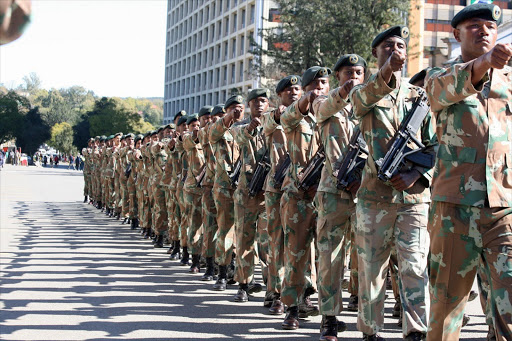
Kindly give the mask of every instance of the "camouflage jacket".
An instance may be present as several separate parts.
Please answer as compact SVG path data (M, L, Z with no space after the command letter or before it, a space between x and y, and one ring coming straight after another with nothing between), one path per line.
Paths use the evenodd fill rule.
M492 73L488 73L477 87L472 86L471 77L473 61L465 63L460 57L446 68L433 68L428 74L426 80L426 88L436 120L436 128L439 144L433 183L433 200L480 207L512 207L512 154L511 150L512 134L512 70L509 66L501 70L492 68Z
M164 145L163 149L166 153L167 157L165 165L163 169L164 173L161 179L160 185L168 187L172 186L171 185L173 174L173 162L174 154L170 149L169 144L170 138L166 138L161 141Z
M186 153L185 156L188 161L188 171L186 180L184 185L184 189L188 192L194 194L201 194L202 191L198 184L196 177L200 175L202 169L205 163L205 160L202 146L199 142L199 139L193 140L193 133L186 133L182 138L183 142L183 146Z
M161 185L161 181L164 174L164 168L168 157L164 149L164 142L157 142L152 144L151 149L152 158L153 162L154 178L154 185Z
M176 153L177 156L176 161L176 170L177 176L176 181L176 186L177 190L183 189L184 185L184 178L188 172L188 161L186 156L186 152L183 146L183 142L178 138L175 145Z
M241 158L241 170L237 189L240 194L248 195L248 186L254 172L256 170L257 164L265 152L265 138L263 132L263 127L259 126L250 133L246 129L251 121L250 117L234 124L231 129L236 142L239 146Z
M286 158L287 150L287 140L282 126L274 120L275 110L270 112L265 114L265 118L262 125L266 140L266 144L270 149L270 156L271 168L265 182L264 187L265 191L277 193L281 193L282 192L281 188L278 188L274 180L274 175L279 164Z
M280 122L286 135L287 141L287 148L290 155L291 164L287 174L283 182L282 190L302 197L304 192L299 189L299 175L316 152L319 146L319 137L316 128L316 118L309 112L303 116L298 107L298 100L286 108L280 117Z
M206 171L205 176L202 182L202 187L207 186L212 187L214 182L215 170L215 157L213 151L212 145L210 144L209 135L209 131L212 123L208 123L205 127L201 129L198 136L199 142L202 146L206 164L205 163Z
M229 174L233 171L233 167L239 156L239 152L238 147L234 140L232 133L224 124L223 119L219 119L214 123L212 124L209 133L210 140L215 156L215 172L214 187L228 189L232 189L231 180L230 182Z
M354 117L360 120L360 127L369 150L370 155L363 171L361 185L357 195L358 199L396 203L425 203L430 202L430 189L423 184L430 183L433 170L413 165L408 166L417 170L424 179L420 179L408 190L400 192L377 178L375 161L385 156L391 141L401 122L405 116L410 110L414 101L418 96L419 88L406 82L401 82L393 75L389 85L385 83L380 71L370 77L365 84L355 86L350 94ZM428 152L434 154L437 141L435 136L430 112L426 117L421 128L419 129L417 137L425 146L429 146ZM417 148L414 144L411 148Z
M338 194L345 199L353 199L351 194L346 191L337 189L337 179L333 174L334 170L338 169L341 165L342 160L348 149L355 125L351 120L351 105L339 95L339 88L333 90L326 96L319 96L313 103L313 109L314 110L321 141L324 147L326 158L319 185L317 191Z

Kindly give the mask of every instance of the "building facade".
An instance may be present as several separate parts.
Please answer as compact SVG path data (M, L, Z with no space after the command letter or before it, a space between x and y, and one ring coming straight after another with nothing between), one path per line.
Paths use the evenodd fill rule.
M170 123L177 112L184 109L188 113L198 112L201 106L222 103L233 93L245 94L260 84L260 80L251 73L254 56L250 51L252 47L251 42L262 43L258 31L272 24L267 20L277 9L272 1L257 0L168 0L165 70L164 124Z
M479 1L473 0L413 0L409 18L410 23L422 22L422 25L417 25L415 30L411 26L411 37L415 36L419 41L416 46L422 45L420 51L415 55L422 54L420 58L409 60L409 64L415 64L411 68L411 75L425 67L440 66L452 57L452 48L457 48L449 43L454 42L452 30L454 29L450 26L451 18L466 6ZM490 1L501 8L503 12L503 24L497 29L501 39L507 39L506 31L510 31L510 22L512 19L512 1L508 0ZM508 36L508 42L510 42L510 36Z

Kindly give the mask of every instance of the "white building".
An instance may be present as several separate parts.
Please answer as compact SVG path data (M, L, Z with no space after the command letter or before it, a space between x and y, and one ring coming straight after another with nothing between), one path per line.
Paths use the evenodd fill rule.
M272 1L262 0L168 0L165 78L164 113L164 124L170 123L178 111L185 110L189 113L197 112L202 106L222 103L234 92L238 91L245 95L252 89L258 87L260 80L250 72L254 56L250 52L252 38L261 45L261 39L256 32L271 24L266 19L274 20L278 13L277 7Z

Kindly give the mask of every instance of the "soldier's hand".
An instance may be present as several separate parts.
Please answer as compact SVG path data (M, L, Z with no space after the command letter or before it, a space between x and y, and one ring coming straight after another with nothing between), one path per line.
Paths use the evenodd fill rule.
M512 44L499 43L494 46L493 49L486 53L486 60L489 64L491 68L499 69L503 69L508 63L512 56Z
M240 121L239 120L242 118L243 112L244 111L238 108L235 108L232 112L232 117L234 122Z
M358 190L361 184L359 180L356 180L352 182L347 186L347 190L355 197Z
M176 142L176 138L171 138L168 144L169 148L172 148L170 149L174 148Z
M412 187L417 180L421 177L421 175L418 171L413 169L405 172L400 172L393 176L390 180L392 187L396 189L398 191L403 191L408 189Z
M259 118L253 118L249 124L247 128L248 131L251 132L255 129L260 125L261 125L261 122Z
M192 136L193 140L196 140L198 136L199 130L200 130L199 126L195 126L192 131Z
M347 99L350 92L354 86L360 84L360 81L356 79L351 79L347 81L340 87L339 92L340 96L344 99L346 100Z
M387 60L384 66L385 68L386 66L390 68L392 72L401 71L404 66L407 58L406 54L404 54L398 51L393 51L392 53Z
M280 123L280 118L282 114L286 110L286 106L282 105L278 105L280 106L276 108L274 112L274 120L277 122L275 123Z

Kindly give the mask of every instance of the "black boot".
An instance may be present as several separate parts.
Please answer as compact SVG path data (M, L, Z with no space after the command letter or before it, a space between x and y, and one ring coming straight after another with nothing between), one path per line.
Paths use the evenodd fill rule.
M236 256L234 252L232 255L232 258L230 263L227 267L227 283L231 285L236 284L236 281L234 280L235 270L235 260Z
M125 217L122 223L123 225L127 223L128 221L128 219L129 218Z
M190 256L188 252L188 247L183 247L183 254L182 258L180 262L180 265L185 266L187 266L189 262Z
M172 260L176 260L180 259L180 240L176 240L175 242L174 240L174 245L173 250L170 256L171 261Z
M87 203L88 196L84 196L84 200L83 203Z
M195 274L200 272L200 256L196 254L192 254L192 264L189 271L190 273L194 273Z
M322 341L333 341L337 340L337 336L338 330L337 326L338 322L335 316L328 316L324 315L323 317L322 315L322 320L320 330L320 336L319 340Z
M154 248L163 248L163 237L165 236L161 235L158 235L156 238L155 245L154 243Z
M169 244L171 244L168 250L167 249L167 254L171 254L173 250L175 243L175 241L173 241Z
M226 290L227 282L227 266L223 266L219 265L219 276L216 282L213 287L213 290L218 291L224 291Z
M131 228L132 230L137 228L138 226L138 220L137 218L133 218L131 221Z
M151 228L145 228L145 232L144 237L145 239L149 239L151 237L152 233Z
M294 330L299 328L299 324L298 317L299 319L298 312L298 307L296 306L292 306L287 309L287 313L285 318L283 322L282 323L282 328L286 330Z
M213 257L207 257L206 260L206 270L204 274L201 279L203 281L210 281L216 279L214 274L215 270L214 262Z

